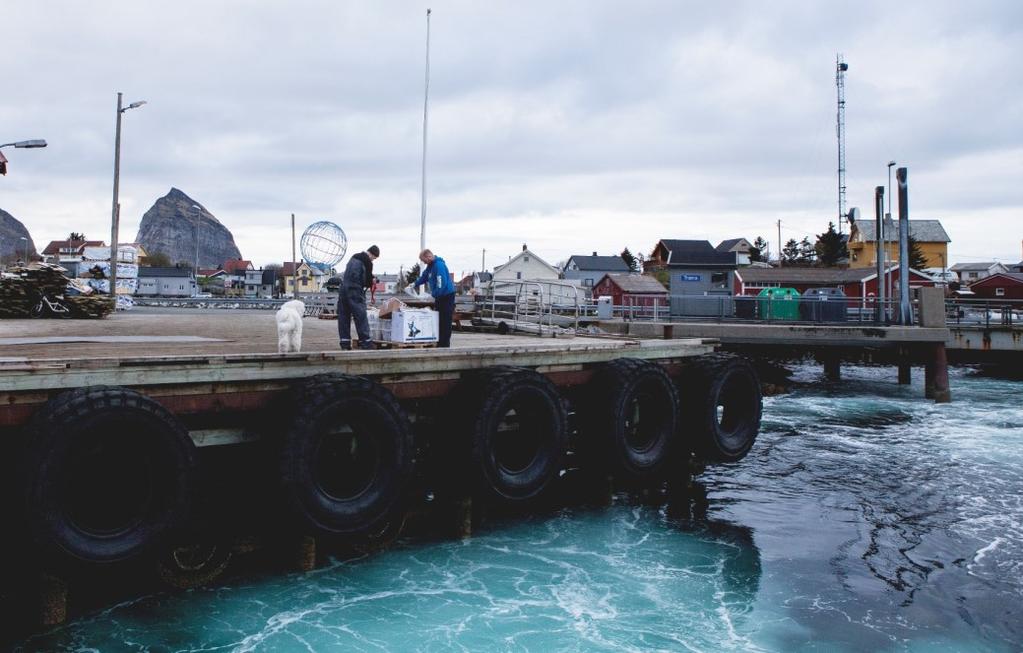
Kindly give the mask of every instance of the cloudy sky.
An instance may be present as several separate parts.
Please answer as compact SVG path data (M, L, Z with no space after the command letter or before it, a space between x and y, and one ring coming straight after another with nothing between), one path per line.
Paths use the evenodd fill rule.
M354 252L376 242L383 252L378 267L391 272L414 261L418 252L426 7L432 7L427 242L460 273L502 262L525 244L552 264L579 253L649 252L659 238L767 238L776 249L778 219L784 240L818 234L837 218L836 53L847 61L847 202L873 217L873 187L886 184L889 159L909 167L910 217L940 219L952 238L949 259L1019 261L1023 236L1023 84L1017 69L1023 57L1023 4L1017 0L958 2L627 2L393 2L205 0L88 2L38 0L2 4L0 142L45 137L47 150L6 150L11 172L0 180L0 206L25 223L39 247L74 230L109 240L116 92L149 104L124 115L121 182L122 240L134 239L142 214L174 185L204 205L232 231L243 255L260 265L289 257L291 212L300 228L324 218L344 227Z

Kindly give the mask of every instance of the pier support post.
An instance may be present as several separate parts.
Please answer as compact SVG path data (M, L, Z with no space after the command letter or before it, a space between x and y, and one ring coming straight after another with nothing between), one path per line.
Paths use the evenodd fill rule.
M452 513L453 517L452 526L452 531L455 538L464 539L471 537L473 528L473 501L469 496L454 500L452 504Z
M898 353L898 385L907 385L911 384L911 360L909 354L904 347L900 347Z
M294 542L293 559L293 563L295 568L300 571L305 572L313 571L316 567L316 555L317 545L315 537L306 535L300 537Z
M825 378L830 381L839 381L841 378L841 358L833 355L826 355L823 361Z
M951 395L949 382L946 349L944 343L939 343L934 346L925 368L925 397L934 399L935 403L946 403L951 402Z
M68 585L65 579L50 573L44 572L39 575L39 621L41 626L53 626L65 623L67 618Z

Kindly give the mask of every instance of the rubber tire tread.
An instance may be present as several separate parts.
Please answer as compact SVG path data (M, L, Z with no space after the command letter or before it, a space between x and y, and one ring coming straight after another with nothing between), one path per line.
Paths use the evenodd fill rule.
M597 461L606 470L617 476L638 482L650 481L662 477L671 463L679 412L679 398L674 382L661 366L642 359L619 358L602 365L591 382L582 418L586 430L581 444L589 459ZM650 447L646 453L633 450L626 440L624 432L624 411L633 393L640 383L651 380L660 385L667 396L670 425Z
M54 397L37 410L26 429L27 438L20 467L20 485L27 529L33 542L38 546L45 560L59 566L80 563L113 563L143 556L164 542L188 522L198 478L197 452L194 443L176 417L156 401L133 390L115 386L95 386L71 390ZM167 507L162 515L153 515L133 530L116 538L91 536L71 524L67 515L46 506L48 497L58 483L52 476L74 437L100 412L112 410L129 410L152 424L143 435L167 438L164 444L171 456L160 459L173 466L170 475L172 482L163 489Z
M707 463L728 463L740 461L747 455L755 443L759 431L762 414L762 393L758 375L749 361L737 355L719 352L688 359L685 369L678 378L681 402L680 425L682 440L696 457ZM718 400L728 378L733 374L746 375L752 394L744 399L750 403L744 408L748 413L730 433L724 431L718 421L717 408Z
M413 432L407 414L392 394L380 385L364 377L339 374L326 374L312 377L297 385L293 390L291 419L282 437L279 450L279 476L284 502L291 515L305 528L326 536L362 534L378 529L389 518L403 496L411 477L414 464ZM385 466L363 493L371 493L369 500L362 505L353 505L350 500L334 499L318 488L311 472L313 452L308 448L314 444L318 420L334 405L355 400L356 404L368 402L376 409L379 427L375 434L386 439L387 459L380 462Z
M467 378L459 393L461 406L479 406L476 411L468 411L460 429L463 443L468 440L470 464L477 488L490 497L506 503L525 503L540 497L560 473L568 441L568 414L557 388L550 380L534 370L510 366L493 366ZM530 473L512 475L502 474L491 454L491 436L498 420L503 417L502 405L506 399L521 390L537 393L546 400L548 410L550 437L544 442L529 468Z

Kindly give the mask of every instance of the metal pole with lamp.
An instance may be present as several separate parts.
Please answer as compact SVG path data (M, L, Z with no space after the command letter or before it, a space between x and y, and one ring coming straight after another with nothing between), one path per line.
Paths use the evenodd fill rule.
M198 274L199 270L199 233L201 213L201 207L194 203L191 207L195 215L195 237L196 241L195 260L194 273L193 273L196 290L197 295L199 292Z
M109 279L111 296L114 300L116 310L116 272L119 249L118 245L119 229L119 169L122 114L129 109L134 109L146 104L146 101L137 101L130 104L126 107L122 107L122 93L118 92L117 97L114 168L110 257L110 268Z
M894 280L890 271L891 266L894 261L894 254L891 250L888 242L895 242L895 238L897 233L894 229L894 224L892 220L891 208L892 194L891 190L892 168L897 164L895 160L890 160L887 165L888 177L888 203L887 210L885 214L884 245L885 267L885 282L887 290L887 299L893 303L893 307L892 314L896 313L894 302Z

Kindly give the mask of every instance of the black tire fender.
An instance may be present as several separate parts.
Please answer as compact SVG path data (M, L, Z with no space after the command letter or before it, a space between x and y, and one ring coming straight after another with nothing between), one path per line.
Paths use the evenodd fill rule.
M693 358L688 364L679 378L682 412L680 422L683 438L690 451L704 461L714 463L737 462L746 456L754 444L759 431L762 412L762 396L759 378L753 366L744 358L730 354L716 353Z
M460 410L467 414L461 428L461 442L468 440L470 451L470 466L480 489L493 498L507 502L524 502L540 496L561 471L567 443L567 411L555 385L541 374L529 369L509 367L494 367L468 377L463 384Z
M65 392L41 407L29 424L21 469L21 481L27 525L33 541L58 561L76 560L91 563L109 563L138 557L166 539L186 523L190 513L197 472L195 446L180 422L156 401L132 390L118 387L98 386Z
M365 378L345 375L327 375L314 378L301 385L293 395L293 416L282 440L279 471L284 500L293 515L306 527L320 534L341 535L364 533L377 529L388 519L404 494L413 469L414 457L412 430L406 413L391 393L381 386Z
M608 471L632 480L645 481L657 478L664 473L671 460L680 403L674 383L661 366L641 359L620 358L609 362L600 367L590 385L582 409L582 423L586 426L579 446Z

